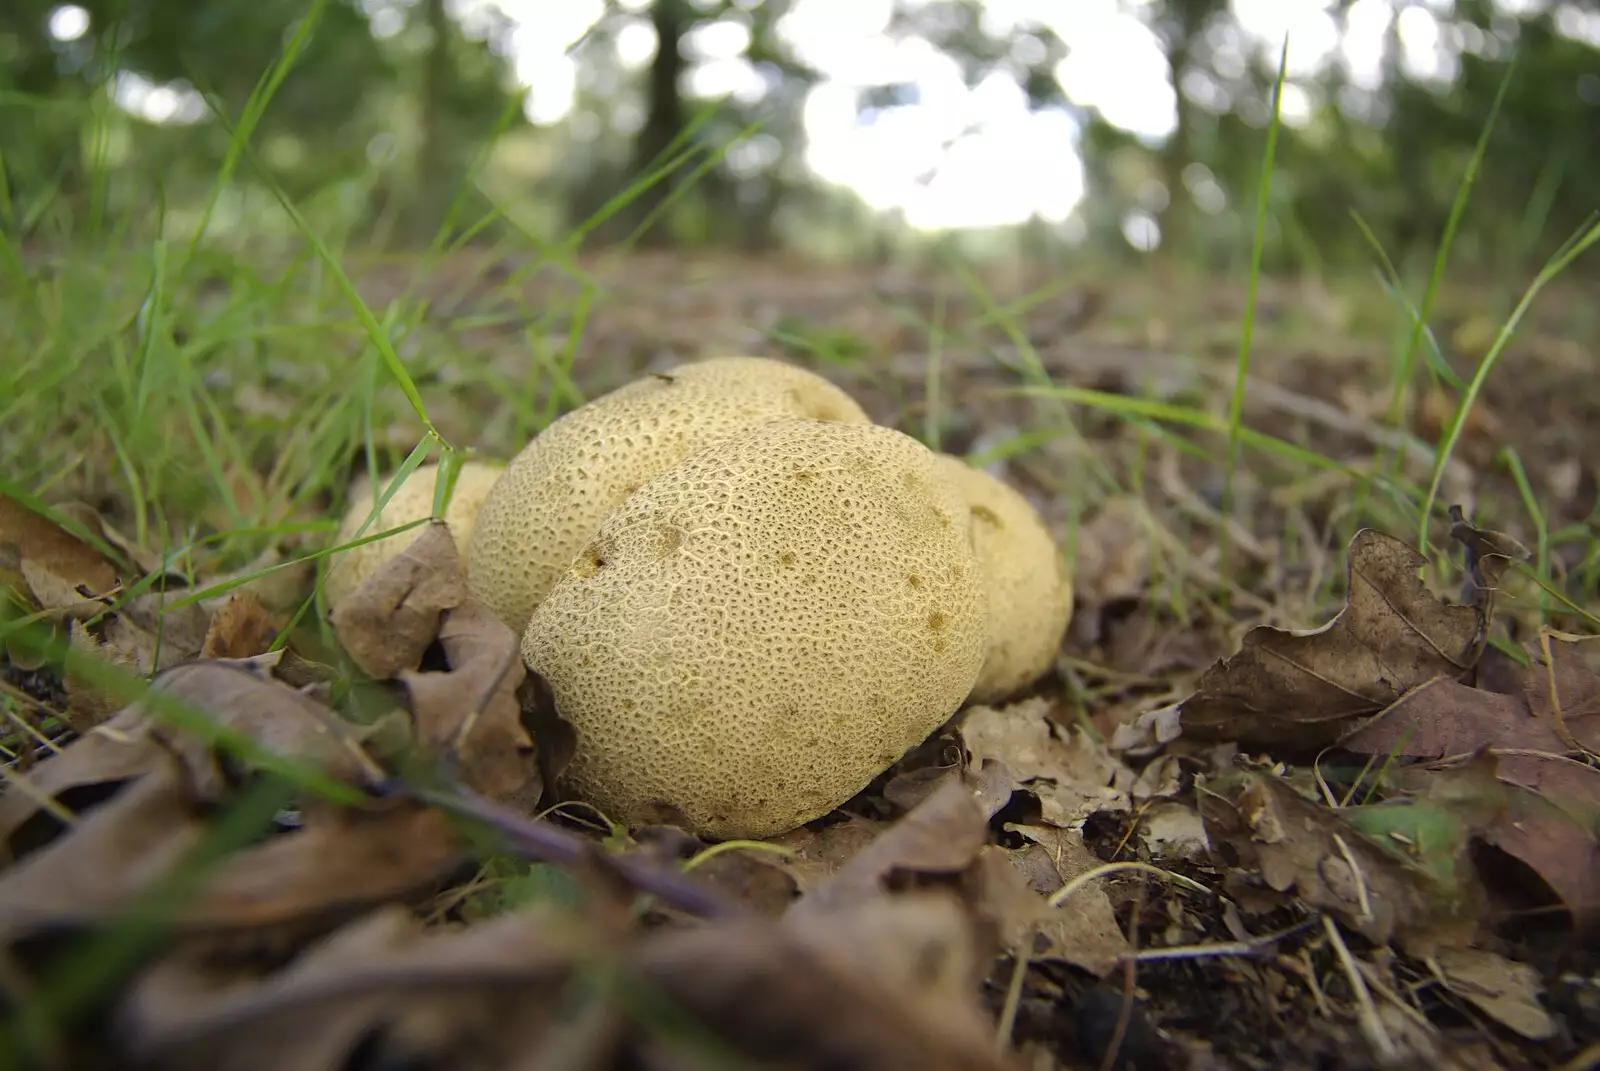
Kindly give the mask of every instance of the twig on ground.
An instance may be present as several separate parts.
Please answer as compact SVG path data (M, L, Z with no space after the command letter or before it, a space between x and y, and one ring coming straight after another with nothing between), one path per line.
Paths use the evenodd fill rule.
M635 889L650 894L669 907L698 917L727 918L745 915L747 910L679 873L635 856L604 851L593 843L539 819L527 817L460 787L445 791L422 788L393 780L374 787L377 794L415 800L489 825L509 840L512 851L540 861L567 865L586 864L613 875Z
M1322 919L1324 929L1335 950L1349 982L1358 1006L1358 1022L1363 1033L1386 1060L1391 1059L1396 1055L1395 1045L1380 1020L1365 980L1331 916L1324 915Z

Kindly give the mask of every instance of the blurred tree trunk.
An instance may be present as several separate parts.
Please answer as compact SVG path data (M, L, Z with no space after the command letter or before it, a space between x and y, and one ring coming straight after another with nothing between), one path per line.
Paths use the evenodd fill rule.
M451 77L451 26L444 0L424 0L424 16L432 42L424 62L420 91L416 183L410 199L407 231L412 240L426 244L441 225L450 200L448 155L442 134L444 103Z
M1209 17L1223 5L1218 0L1169 0L1161 27L1170 80L1175 92L1176 124L1159 155L1162 180L1168 195L1168 205L1158 220L1162 236L1161 250L1170 256L1181 257L1186 251L1193 202L1185 184L1183 172L1193 158L1194 107L1183 92L1182 77L1194 58L1195 46Z
M655 0L651 15L658 42L648 81L648 109L645 122L637 137L628 179L635 181L662 164L669 145L679 136L686 124L685 109L679 86L685 66L681 51L682 39L694 20L694 11L687 0ZM677 172L663 177L639 193L626 214L633 226L638 226L670 196L678 181ZM672 230L664 216L656 220L640 239L642 245L663 246L672 244Z

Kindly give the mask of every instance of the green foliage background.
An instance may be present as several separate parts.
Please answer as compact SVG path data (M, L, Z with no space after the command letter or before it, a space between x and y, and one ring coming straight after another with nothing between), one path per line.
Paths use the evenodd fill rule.
M499 205L516 231L554 241L669 160L676 166L589 235L596 243L635 235L646 242L769 248L796 245L879 258L915 241L892 219L872 215L851 192L820 184L805 166L801 107L819 76L795 55L780 30L794 0L658 0L610 5L570 52L581 69L575 119L538 127L524 119L509 57L511 23L484 4L464 24L447 0L331 0L260 123L253 143L262 168L317 221L376 245L415 246L437 233L464 182L472 219ZM1271 270L1370 264L1374 251L1352 219L1358 213L1398 264L1430 256L1509 62L1517 64L1455 248L1461 262L1494 274L1527 272L1600 207L1600 54L1596 0L1501 5L1497 0L1459 0L1440 17L1447 39L1459 42L1457 76L1447 85L1416 83L1402 71L1397 30L1391 24L1380 91L1364 95L1332 64L1309 88L1317 109L1309 123L1283 130L1265 260ZM28 243L84 234L84 220L123 219L153 207L180 219L207 198L247 100L311 6L308 0L228 0L198 5L139 0L84 0L91 31L68 43L51 37L49 0L16 0L0 8L0 150L7 226ZM1228 100L1224 110L1178 93L1178 130L1161 145L1147 145L1066 97L1053 71L1068 49L1042 24L999 37L989 32L979 0L897 3L889 33L923 38L958 61L969 85L1003 69L1025 89L1032 106L1068 108L1082 117L1089 190L1079 225L1101 251L1130 256L1120 224L1161 183L1163 253L1238 267L1270 100L1275 48L1254 53L1244 74L1216 61L1234 26L1227 0L1153 0L1124 6L1140 15L1164 46L1172 84L1218 86ZM748 29L746 56L770 86L759 102L689 99L683 89L695 29L727 19ZM177 123L148 123L111 103L110 86L133 75L150 84L206 93L229 122L193 112ZM217 227L259 228L275 215L252 167L240 167L216 213ZM644 17L665 46L642 72L618 62L618 30ZM1228 210L1205 212L1192 194L1196 176L1210 177L1227 195ZM1059 230L1037 221L1024 228L1029 251L1061 246ZM894 105L902 87L881 85L861 94L861 109ZM742 138L762 138L760 154L723 155ZM503 219L482 230L484 240L506 232ZM1353 0L1334 0L1329 9L1342 19Z

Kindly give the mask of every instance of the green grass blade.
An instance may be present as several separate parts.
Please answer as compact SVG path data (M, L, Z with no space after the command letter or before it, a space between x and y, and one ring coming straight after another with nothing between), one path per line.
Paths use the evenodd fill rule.
M1281 104L1286 74L1289 37L1286 33L1282 46L1273 97L1273 104L1257 187L1257 208L1247 288L1247 298L1236 361L1234 384L1230 398L1228 420L1228 449L1221 494L1220 511L1225 521L1233 520L1234 479L1239 455L1244 400L1257 305L1260 270L1277 142L1281 124ZM1219 574L1227 576L1230 557L1229 525L1225 523L1219 533Z
M1501 329L1490 349L1478 366L1454 412L1436 454L1433 470L1419 520L1418 547L1425 551L1428 545L1428 528L1445 469L1459 440L1469 414L1490 374L1497 365L1506 345L1539 292L1581 254L1600 240L1600 221L1595 221L1569 239L1536 276Z
M238 127L230 131L230 140L216 179L212 186L185 254L184 267L191 261L208 227L216 205L232 176L245 149L268 105L309 40L329 0L313 0L311 7L285 45L279 58L259 79L244 107ZM211 94L196 80L204 96L210 98Z
M1415 356L1424 325L1429 321L1451 248L1471 191L1476 179L1501 107L1515 70L1516 58L1514 54L1506 67L1487 118L1457 189L1425 291L1392 387L1388 420L1390 427L1398 427L1402 420L1405 399L1415 366ZM1429 510L1424 508L1422 521L1425 546ZM1390 455L1390 465L1399 463L1397 455Z
M326 244L266 168L261 165L248 145L240 142L241 151L256 167L258 178L267 187L330 274L393 378L399 386L429 435L443 447L451 445L432 423L418 388L395 351L389 332L377 319ZM226 127L231 127L219 100L207 96L213 114Z

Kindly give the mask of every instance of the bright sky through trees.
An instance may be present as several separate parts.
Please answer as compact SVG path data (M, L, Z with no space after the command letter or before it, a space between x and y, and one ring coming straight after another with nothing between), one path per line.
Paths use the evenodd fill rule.
M1078 120L1065 110L1031 111L1021 86L1002 72L969 89L956 62L920 38L895 40L885 33L895 0L798 0L779 31L800 59L824 76L805 103L806 160L818 177L853 189L876 210L897 210L916 228L983 227L1021 222L1035 215L1051 221L1067 221L1084 194ZM1311 115L1312 101L1303 82L1330 63L1342 63L1357 91L1378 86L1383 39L1396 18L1403 70L1414 79L1449 81L1462 48L1495 48L1480 30L1440 23L1453 1L1356 0L1341 21L1329 0L1231 0L1235 22L1211 41L1218 73L1241 72L1252 50L1274 65L1284 34L1290 34L1289 69L1282 110L1288 123L1302 123ZM1234 106L1226 86L1198 71L1174 88L1158 43L1147 23L1154 7L1142 0L989 0L984 27L999 37L1030 21L1050 26L1070 48L1055 73L1068 99L1155 145L1174 128L1176 92L1181 91L1199 107L1221 111ZM577 68L566 52L605 11L602 0L452 0L451 9L468 27L495 9L515 24L509 52L517 80L529 88L526 112L531 122L547 126L569 118L576 102ZM750 103L767 91L762 77L743 57L749 32L734 20L699 26L691 36L690 96L707 98L729 93ZM130 75L119 79L117 92L122 105L157 122L197 121L204 111L180 91ZM650 63L656 45L645 0L622 0L632 19L616 37L620 62L634 71ZM915 88L915 102L858 115L857 89L892 82ZM1600 16L1557 2L1557 28L1569 35L1600 43ZM88 14L80 7L62 4L51 14L51 34L64 42L88 32ZM396 0L361 0L378 36L391 35L404 23ZM1507 14L1549 6L1552 0L1495 0Z

